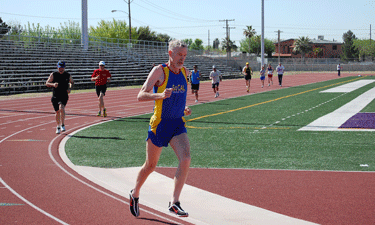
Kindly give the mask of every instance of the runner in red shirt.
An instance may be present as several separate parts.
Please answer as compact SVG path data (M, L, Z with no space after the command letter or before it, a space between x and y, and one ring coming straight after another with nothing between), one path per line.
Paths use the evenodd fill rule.
M105 69L105 62L100 60L99 65L99 69L94 70L94 71L91 77L91 80L95 82L96 92L98 97L99 103L99 111L97 115L97 116L101 116L101 113L103 109L103 117L107 116L106 108L104 106L104 100L103 98L105 95L107 87L107 82L110 82L111 76L110 72L109 71Z

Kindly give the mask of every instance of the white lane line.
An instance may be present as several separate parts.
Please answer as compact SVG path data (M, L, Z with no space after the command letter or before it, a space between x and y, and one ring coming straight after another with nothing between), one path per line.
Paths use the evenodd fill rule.
M0 182L10 191L20 199L30 206L32 207L41 213L62 224L67 225L69 224L63 221L57 218L43 210L33 204L19 194L14 190L5 182L4 182L2 178L0 176Z
M248 223L257 225L270 224L286 225L293 224L299 225L314 224L310 222L294 218L240 202L214 194L192 186L185 184L182 196L183 208L189 212L189 217L179 219L195 224L231 224ZM68 139L76 133L86 128L78 130L65 137L60 143L59 148L59 152L60 156L66 165L87 179L108 190L119 195L127 198L128 192L134 187L139 167L112 169L90 167L80 166L76 166L70 161L65 152L65 145ZM142 189L142 196L140 200L141 204L147 206L163 213L167 213L167 204L173 191L173 180L154 171L148 178ZM88 184L87 185L97 190L96 188ZM85 184L87 184L83 181L79 181Z
M328 114L319 118L306 126L299 129L299 131L375 131L375 129L339 129L340 126L357 113L359 112L375 98L375 88L372 88L351 101L343 106Z
M47 216L62 224L68 224L43 210L35 205L19 194L8 185L7 184L5 181L4 182L0 176L0 179L1 183L15 195L23 201L38 211ZM51 122L46 122L48 123L45 123L33 126L34 127L29 127L25 129L18 131L0 140L0 144L1 143L13 136L17 135L18 134L29 130L34 128L49 124Z
M300 113L293 114L292 116L288 116L285 118L280 119L283 121L284 121L291 118L291 117L295 117L297 115L304 114L302 113L308 112L321 106L322 105L323 105L340 97L341 97L347 93L344 93L332 99L318 105L310 108L310 109L303 111ZM281 121L277 121L275 123L277 124Z
M92 124L89 126L84 127L80 129L77 128L82 127L83 126L80 126L73 129L78 129L65 137L63 139L60 143L58 152L65 164L82 176L89 180L93 180L89 178L88 178L86 173L82 173L68 158L65 152L65 145L67 141L71 136L80 131L89 127L93 126L97 124L108 122L109 121L103 121L103 122ZM117 197L99 189L93 186L74 175L61 166L52 155L52 145L58 136L56 136L50 143L48 149L49 155L52 160L60 169L71 177L83 184L109 197L116 200L121 202L127 205L129 205L129 203ZM115 191L111 190L109 190L115 193L120 193L119 195L124 196L122 197L128 198L128 192L125 192L131 190L130 188L126 188L121 186ZM167 221L178 224L178 222L154 213L145 209L141 209L143 211L160 218ZM95 177L100 176L99 174L95 174ZM144 204L143 200L140 204ZM101 187L103 185L97 184ZM126 177L123 179L127 179Z
M320 92L321 93L346 93L351 92L369 84L373 82L375 82L375 80L369 80L363 79L357 81L348 83L343 85L325 90Z
M1 143L14 136L26 131L26 132L32 129L46 125L57 123L54 121L48 121L50 122L41 121L40 124L34 126L30 126L24 129L18 131L12 134L7 136L3 135L0 137L5 137L0 140L0 144ZM61 221L52 215L48 213L43 213L45 211L30 202L25 198L16 192L9 186L7 184L6 188L7 188L19 198L24 201L31 206L44 214L45 215L52 218L53 219L57 221ZM70 117L65 120L72 120L78 118L82 118L79 116L75 116L77 117ZM165 218L162 219L167 220L177 224L177 222ZM28 118L31 119L39 119L43 117L34 117L32 118ZM150 211L149 213L159 217L162 217L151 212ZM60 135L58 135L51 141L53 142ZM1 181L3 182L5 187L5 180L4 182L0 176ZM118 200L124 202L122 203L128 204L128 203L119 199ZM134 113L134 115L139 115L139 113ZM92 123L97 123L97 121L93 121L95 122L90 122ZM62 221L62 224L68 224L66 223ZM61 168L64 170L60 165L57 165ZM85 122L85 124L88 124L89 122ZM46 128L42 128L43 131ZM50 152L50 157L52 157ZM7 127L3 127L3 129L5 128ZM57 160L52 159L55 161ZM12 122L14 121L9 121Z

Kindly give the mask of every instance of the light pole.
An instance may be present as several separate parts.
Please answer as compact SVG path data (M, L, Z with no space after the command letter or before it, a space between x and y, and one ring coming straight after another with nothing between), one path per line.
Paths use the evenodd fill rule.
M260 1L262 2L261 7L261 66L265 65L264 64L264 51L265 53L264 44L264 0Z
M112 12L117 12L117 11L125 13L129 15L129 43L131 43L131 23L130 8L130 1L129 4L129 13L126 12L122 10L113 10L110 12L114 13Z
M88 50L89 41L88 30L88 25L87 18L88 20L87 11L87 0L81 0L82 8L82 19L81 17L82 23L81 32L82 34L81 39L81 43L83 47L84 50Z

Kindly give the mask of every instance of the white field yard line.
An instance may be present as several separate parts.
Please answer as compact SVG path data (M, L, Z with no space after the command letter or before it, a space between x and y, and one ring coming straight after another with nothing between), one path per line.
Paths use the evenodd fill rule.
M372 88L346 104L332 112L324 116L319 118L306 126L299 129L299 131L375 131L375 129L339 129L340 126L353 116L359 112L372 101L375 99L375 88ZM344 92L345 89L348 92L352 91L371 83L375 81L375 80L360 80L363 81L368 81L366 82L362 82L358 81L347 84L324 91L325 92L335 92L335 90L339 92Z
M257 207L233 200L186 184L183 189L181 197L182 207L189 213L189 217L179 219L195 224L248 224L261 225L268 224L287 225L291 224L300 225L315 224L303 220L297 219ZM70 161L66 155L64 146L66 142L75 132L63 139L60 144L59 149L59 153L65 164L78 173L87 179L118 195L128 198L130 190L135 186L136 177L140 168L138 167L114 169L109 169L80 166L76 166ZM172 195L174 180L155 172L150 175L142 188L140 200L141 205L140 210L142 214L142 205L152 208L163 213L168 213L167 207Z
M319 92L322 93L346 93L351 92L369 84L373 82L375 82L375 80L369 80L364 79L360 80L342 85L337 87L332 88Z

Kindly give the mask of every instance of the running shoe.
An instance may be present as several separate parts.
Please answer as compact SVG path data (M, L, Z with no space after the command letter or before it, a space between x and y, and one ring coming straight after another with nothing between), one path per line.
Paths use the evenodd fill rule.
M132 192L133 194L133 190L131 190L129 194L130 202L130 212L131 212L133 216L138 217L139 215L139 203L138 205L139 198L137 198L133 197Z
M196 104L198 101L199 100L195 100Z
M101 111L99 111L97 115L97 116L101 116Z
M60 134L60 126L57 126L56 129L56 134Z
M107 117L106 108L104 108L103 111L103 117Z
M180 205L180 202L177 202L171 205L171 202L169 202L169 210L170 212L175 214L180 217L188 217L188 213L183 210Z
M62 125L61 127L61 131L64 132L66 131L65 126L66 125Z

